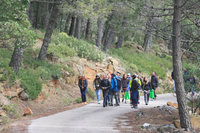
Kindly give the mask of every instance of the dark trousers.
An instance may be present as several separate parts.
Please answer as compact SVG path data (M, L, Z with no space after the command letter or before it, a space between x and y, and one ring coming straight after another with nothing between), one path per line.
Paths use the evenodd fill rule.
M148 93L144 91L144 98L145 104L148 104L149 103L149 99L150 93Z
M82 100L82 102L86 102L86 96L87 88L82 89L80 88Z
M138 103L138 89L134 90L132 90L131 93L132 103L133 105L137 105Z
M156 87L152 87L152 88L154 92L154 97L156 98L157 97L156 92Z
M111 95L111 105L113 105L113 95L115 98L117 106L118 104L119 106L118 98L119 100L118 96L118 92L116 91L110 91Z
M110 101L110 91L108 91L107 100L109 103Z
M122 90L118 90L118 101L120 104L120 91Z
M103 106L107 106L108 97L109 93L109 90L103 90L103 95L104 99L103 102Z

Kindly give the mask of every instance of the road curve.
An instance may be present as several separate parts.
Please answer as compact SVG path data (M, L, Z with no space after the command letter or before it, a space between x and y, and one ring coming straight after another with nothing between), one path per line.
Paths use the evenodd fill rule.
M121 103L121 107L110 107L104 108L103 109L102 104L93 103L82 107L70 110L53 115L45 117L40 118L32 121L31 125L28 128L29 133L98 133L102 132L107 133L118 132L120 131L114 130L113 125L116 118L125 113L132 112L130 111L136 110L131 108L129 103L127 104ZM139 108L148 108L166 104L166 102L170 101L173 102L177 102L175 97L171 94L159 94L158 97L156 101L150 101L149 105L145 105L144 102L144 97L142 96L140 101Z

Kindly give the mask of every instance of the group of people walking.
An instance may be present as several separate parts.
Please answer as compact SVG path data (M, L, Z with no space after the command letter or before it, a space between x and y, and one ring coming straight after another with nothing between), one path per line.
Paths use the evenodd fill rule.
M97 97L98 104L100 104L101 97L101 93L103 90L103 99L104 97L103 103L103 107L112 106L120 106L120 98L122 92L122 100L121 102L123 102L127 103L127 95L129 99L129 95L130 97L130 103L132 106L132 108L138 108L138 104L140 104L140 93L142 89L144 93L144 99L146 106L149 103L150 91L152 89L154 93L154 98L156 101L156 90L158 87L158 79L156 73L157 72L152 72L151 81L150 79L149 81L147 77L140 78L137 73L131 76L130 72L126 75L125 73L122 78L119 73L108 74L103 76L103 79L101 79L99 74L97 74L95 80L94 78L93 87L96 93ZM88 83L87 79L83 76L80 77L78 84L80 88L82 100L82 104L86 104L86 94ZM113 101L113 100L115 97L115 105Z

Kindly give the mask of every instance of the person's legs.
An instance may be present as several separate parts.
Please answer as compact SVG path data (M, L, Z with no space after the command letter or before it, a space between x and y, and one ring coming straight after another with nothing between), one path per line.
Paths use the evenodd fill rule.
M149 102L150 93L147 93L147 105Z
M138 90L138 96L137 94L138 101L138 105L140 102L139 103L140 99L140 90Z
M133 101L132 102L135 108L137 108L138 100L138 96L137 98L138 94L138 88L137 90L133 90L132 93L132 95L133 99L132 97Z
M107 102L108 94L108 90L104 90L103 93L104 100L103 101L103 105L104 107L107 106Z
M83 96L84 92L83 89L80 89L81 94L82 102L84 102L84 94Z
M154 98L155 100L157 96L156 93L156 88L153 88L154 94Z
M110 91L108 90L107 100L110 105Z
M144 99L146 105L147 103L147 94L144 90Z
M113 95L114 95L113 91L110 91L110 94L111 106L113 105Z
M176 92L175 81L173 79L174 88L174 92Z
M100 103L101 95L101 89L99 89L97 93L97 97L98 103Z
M191 87L192 95L190 96L194 96L194 84L192 84Z
M119 104L120 102L120 91L119 89L117 93L118 97L117 95L118 101Z
M130 104L132 104L132 92L130 90Z
M120 93L116 92L113 94L115 95L116 105L119 105L119 95L118 94Z
M81 90L83 90L83 102L86 102L86 94L87 88Z

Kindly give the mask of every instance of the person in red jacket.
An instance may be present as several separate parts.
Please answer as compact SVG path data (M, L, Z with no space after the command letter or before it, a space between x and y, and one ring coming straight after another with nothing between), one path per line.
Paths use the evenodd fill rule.
M81 76L79 80L78 85L80 89L82 100L82 104L87 104L86 101L86 94L87 90L88 82L84 75L82 76Z

